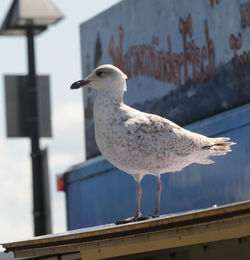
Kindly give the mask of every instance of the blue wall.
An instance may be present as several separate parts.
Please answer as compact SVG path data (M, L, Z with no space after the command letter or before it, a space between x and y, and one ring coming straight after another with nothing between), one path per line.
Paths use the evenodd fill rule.
M232 147L233 151L223 157L214 157L215 163L211 165L202 165L194 164L189 166L180 172L174 173L170 173L162 175L163 185L161 208L161 214L166 214L197 209L210 207L215 204L220 205L250 199L250 103L239 107L195 123L187 126L185 128L210 136L228 136L238 144ZM103 224L110 223L133 215L135 210L135 184L133 177L117 169L101 156L71 168L65 175L68 230ZM155 204L155 178L152 176L145 176L142 182L143 193L142 198L142 213L146 215L153 212Z

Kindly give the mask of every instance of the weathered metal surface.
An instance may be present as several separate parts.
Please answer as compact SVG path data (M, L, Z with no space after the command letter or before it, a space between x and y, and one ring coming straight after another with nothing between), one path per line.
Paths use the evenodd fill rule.
M249 67L250 49L249 44L250 14L248 6L250 2L246 0L225 1L217 0L195 0L191 2L187 0L176 1L166 0L125 0L88 21L81 24L80 30L81 34L82 66L82 72L83 76L91 72L96 66L106 63L112 63L124 71L128 76L128 90L125 96L125 102L143 111L158 114L183 125L188 124L250 101L250 78ZM89 158L99 154L94 138L93 123L93 104L96 93L93 89L84 88L85 125L87 156Z

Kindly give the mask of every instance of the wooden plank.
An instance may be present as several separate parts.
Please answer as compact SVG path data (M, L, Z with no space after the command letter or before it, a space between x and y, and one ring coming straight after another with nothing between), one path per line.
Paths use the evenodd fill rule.
M39 237L32 240L10 243L2 245L8 250L13 250L18 257L33 256L48 254L77 251L81 251L85 258L90 254L93 256L102 253L105 257L108 252L135 252L137 250L144 250L143 248L150 250L157 250L194 244L198 242L205 242L245 236L250 236L250 202L248 202L239 203L226 206L171 216L164 216L158 219L149 220L135 223L117 226L112 224L67 232L63 234L51 235Z
M104 239L100 241L96 241L67 245L63 245L55 247L51 247L21 250L16 252L16 257L33 256L44 255L54 253L63 253L80 250L81 254L83 260L88 259L97 259L139 253L165 249L181 247L206 243L217 241L250 236L250 214L249 214L243 218L237 218L225 220L219 220L209 224L205 223L186 227L181 227L173 229L151 232L147 232L142 234L110 239Z
M117 256L121 256L138 253L174 248L206 243L228 239L245 237L250 235L250 215L247 219L235 220L227 222L222 222L186 228L166 231L161 231L150 234L145 234L137 236L133 236L117 240L102 241L97 244L93 248L81 250L82 260L95 259L103 259Z

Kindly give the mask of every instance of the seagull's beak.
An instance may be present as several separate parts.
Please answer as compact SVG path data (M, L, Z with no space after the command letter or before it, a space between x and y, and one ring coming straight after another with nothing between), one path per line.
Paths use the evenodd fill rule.
M89 84L90 82L90 80L82 79L84 80L80 80L75 82L71 85L70 89L77 89L81 87L83 87Z

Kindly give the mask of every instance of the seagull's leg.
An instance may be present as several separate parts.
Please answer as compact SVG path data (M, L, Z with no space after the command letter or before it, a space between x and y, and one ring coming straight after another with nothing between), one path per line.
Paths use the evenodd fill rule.
M134 176L136 183L136 211L134 216L120 221L117 221L114 223L119 224L123 224L138 221L145 220L149 218L147 217L143 217L140 211L140 204L141 200L142 192L141 182L142 176Z
M136 183L136 210L134 218L136 219L142 216L141 212L140 211L140 205L142 192L142 188L141 185L140 180L137 180Z
M156 192L157 190L156 199L156 205L154 213L152 216L153 217L159 217L160 213L160 201L161 197L162 183L160 175L157 176Z

